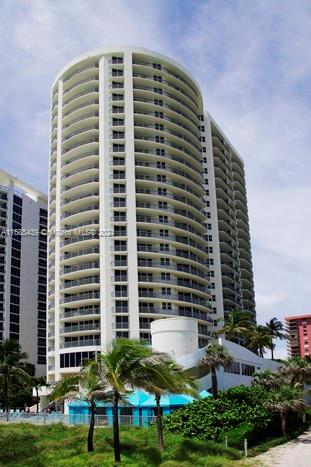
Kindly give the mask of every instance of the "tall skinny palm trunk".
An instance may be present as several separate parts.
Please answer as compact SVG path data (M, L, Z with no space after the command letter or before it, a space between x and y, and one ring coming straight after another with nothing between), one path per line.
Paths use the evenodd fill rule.
M9 421L9 400L8 393L9 383L8 378L9 378L7 369L5 369L4 372L4 404L6 415L6 420Z
M157 434L158 446L161 451L165 450L164 449L164 440L163 429L162 418L160 402L161 396L159 395L155 395L156 405L156 416Z
M38 387L35 387L36 393L36 408L38 414L39 411L39 398Z
M288 438L287 427L286 412L284 411L282 411L280 412L281 420L282 433L284 437Z
M114 395L113 414L113 423L114 443L114 449L115 463L120 463L121 461L120 446L119 423L118 405L119 399L119 395L116 391Z
M273 348L274 346L273 341L273 337L271 337L271 359L274 360L274 348Z
M211 380L211 384L212 394L214 398L217 398L218 396L218 384L217 380L216 369L214 365L212 365L210 366Z
M93 452L94 450L93 440L95 421L95 405L92 404L90 408L90 413L91 417L90 418L90 422L88 434L88 439L87 444L88 452Z

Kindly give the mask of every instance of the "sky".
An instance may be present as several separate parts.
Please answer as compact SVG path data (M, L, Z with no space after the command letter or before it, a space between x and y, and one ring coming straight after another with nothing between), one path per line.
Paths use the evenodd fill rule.
M60 69L73 59L91 50L112 45L135 45L149 48L167 55L184 65L196 78L202 90L206 108L218 123L245 161L252 245L258 323L263 323L275 316L281 319L289 315L311 313L310 297L311 250L309 241L311 226L310 197L311 115L311 2L306 0L0 0L0 84L0 167L17 176L40 190L47 192L48 170L50 93L52 83ZM277 357L285 356L285 342L277 345Z

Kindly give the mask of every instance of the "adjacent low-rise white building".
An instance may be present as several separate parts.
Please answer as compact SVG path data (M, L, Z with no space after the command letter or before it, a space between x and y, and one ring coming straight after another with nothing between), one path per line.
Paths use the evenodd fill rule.
M13 339L19 342L23 351L27 352L29 361L36 366L36 375L45 375L46 371L46 287L47 255L47 196L7 172L0 170L0 341L7 339Z

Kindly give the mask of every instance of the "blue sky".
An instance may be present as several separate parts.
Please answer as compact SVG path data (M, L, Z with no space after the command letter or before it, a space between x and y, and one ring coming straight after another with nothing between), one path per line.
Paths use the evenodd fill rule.
M226 133L245 161L249 201L258 321L263 322L273 316L281 318L287 315L310 313L310 290L311 250L309 241L311 224L310 206L311 98L311 1L305 0L54 0L0 0L0 30L1 74L0 117L1 167L23 179L43 191L47 191L49 128L50 87L57 73L68 61L92 49L118 44L144 46L166 54L183 64L197 79L204 95L206 107ZM280 345L278 355L284 355L284 345Z

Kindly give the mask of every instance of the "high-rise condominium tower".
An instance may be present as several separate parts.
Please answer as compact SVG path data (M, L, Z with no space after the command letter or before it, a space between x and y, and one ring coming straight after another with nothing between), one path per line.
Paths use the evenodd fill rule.
M160 317L186 316L198 319L200 346L206 345L209 334L225 310L244 305L245 296L240 251L245 247L250 251L248 237L244 246L239 230L235 178L235 170L243 183L243 163L214 123L204 112L201 94L198 84L184 68L165 56L140 48L111 48L94 52L75 60L62 70L53 84L51 133L49 227L57 232L49 237L49 321L48 376L50 381L57 380L63 375L77 370L83 360L99 352L115 337L132 337L150 341L149 323ZM241 206L244 215L243 220L247 223L245 191ZM231 172L227 176L221 172L223 159ZM224 185L228 191L225 197L220 191ZM251 262L248 269L251 276Z
M47 226L47 197L20 180L0 169L0 341L7 339L13 339L19 342L23 351L27 352L29 361L36 366L36 374L44 376L46 369L46 296L47 242L46 232Z

